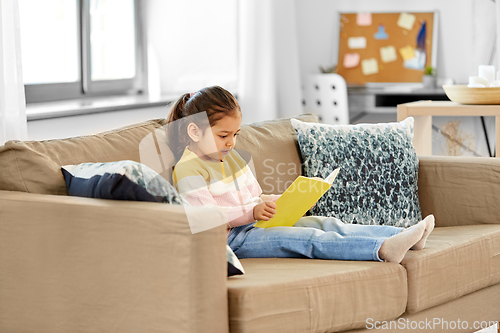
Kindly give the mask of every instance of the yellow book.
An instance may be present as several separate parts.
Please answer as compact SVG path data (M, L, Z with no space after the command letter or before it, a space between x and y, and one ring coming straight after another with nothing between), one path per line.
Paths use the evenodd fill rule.
M276 202L276 214L268 221L258 221L255 225L255 227L266 228L278 226L292 226L312 207L331 186L339 172L340 168L336 168L326 179L316 178L312 178L300 176L289 186Z

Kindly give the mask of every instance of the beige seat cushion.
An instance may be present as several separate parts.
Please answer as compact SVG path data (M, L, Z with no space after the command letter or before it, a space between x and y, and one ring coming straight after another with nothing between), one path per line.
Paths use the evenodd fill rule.
M415 313L426 309L458 298L465 295L500 282L500 225L474 225L470 226L448 227L436 228L429 237L426 248L420 251L409 251L401 264L406 268L408 277L408 298L407 313Z
M231 333L256 332L262 333L291 332L335 332L365 326L367 318L378 320L387 320L396 318L405 311L407 296L406 272L401 265L390 263L354 261L335 261L325 260L269 258L267 259L241 259L246 275L232 277L228 279L229 316L230 329Z

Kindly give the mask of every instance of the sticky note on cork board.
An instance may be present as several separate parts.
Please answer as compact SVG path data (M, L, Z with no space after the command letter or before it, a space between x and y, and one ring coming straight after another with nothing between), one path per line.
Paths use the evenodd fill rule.
M413 28L413 26L416 20L416 16L412 14L406 13L401 13L398 19L397 24L400 27L408 30L412 30Z
M397 55L396 50L394 46L388 46L380 48L380 53L382 62L386 63L396 61L397 59Z
M378 61L375 59L377 58L372 58L368 59L362 60L361 65L362 63L362 73L365 75L370 75L378 73Z
M360 60L360 56L359 53L346 53L344 57L344 59L343 64L344 68L353 68L359 65Z
M367 42L365 37L352 37L348 38L348 47L351 49L365 49L367 45Z
M404 47L399 50L402 57L404 61L411 59L415 57L415 53L413 47L409 46Z
M357 16L357 20L356 18L357 25L362 26L371 26L372 24L372 14L370 13L366 13L358 13Z

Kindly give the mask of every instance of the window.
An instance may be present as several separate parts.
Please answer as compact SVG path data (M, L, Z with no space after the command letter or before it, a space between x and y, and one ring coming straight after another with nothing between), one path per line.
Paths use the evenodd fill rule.
M142 90L143 52L139 0L19 0L21 32L23 73L27 102L39 102L104 95L136 93Z

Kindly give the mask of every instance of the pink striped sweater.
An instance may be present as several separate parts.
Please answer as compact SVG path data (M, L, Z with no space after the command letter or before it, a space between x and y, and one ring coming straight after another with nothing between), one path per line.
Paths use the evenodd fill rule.
M222 206L227 215L228 227L230 228L247 224L255 221L253 214L253 208L263 200L259 197L263 194L261 188L245 160L234 150L230 151L222 163L218 161L207 161L200 158L193 152L186 148L181 158L174 168L173 179L174 184L181 195L190 203L195 206Z

